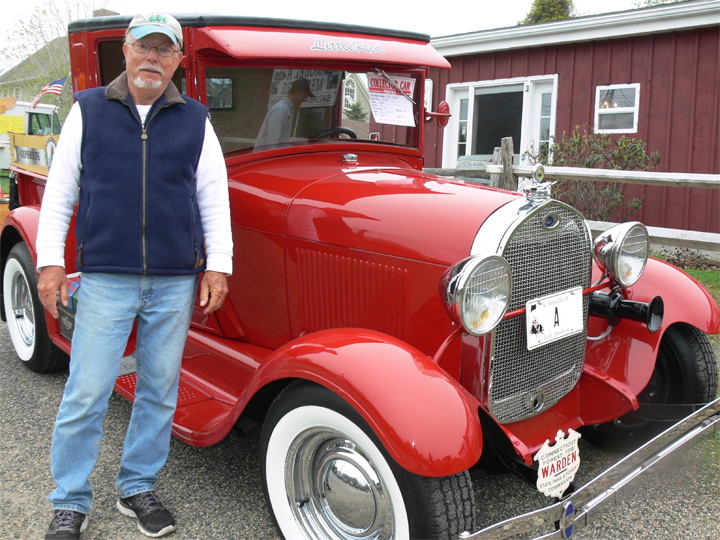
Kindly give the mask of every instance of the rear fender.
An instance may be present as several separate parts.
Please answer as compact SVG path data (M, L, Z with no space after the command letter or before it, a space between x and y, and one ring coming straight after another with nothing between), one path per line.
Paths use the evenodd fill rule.
M7 216L2 225L2 231L0 235L0 275L2 275L9 252L16 243L24 242L27 246L35 264L37 260L36 242L40 213L40 205L32 205L17 207ZM47 310L43 309L49 334L55 344L67 353L71 352L69 343L61 336L57 320L52 317ZM70 232L67 236L65 250L65 265L67 274L75 272L74 260L75 248L74 234L70 233L74 230L75 215L73 215L70 225ZM0 306L3 306L3 321L5 316L4 311L4 302L2 298L2 291L0 287Z
M36 259L36 252L35 245L40 206L29 206L17 208L8 214L2 224L2 228L0 234L0 277L4 272L5 266L9 253L14 245L21 242L26 242L34 262ZM2 296L2 287L0 287L0 315L2 315L2 320L6 321L6 315L4 312L4 302Z
M429 357L405 343L385 334L363 329L334 329L308 334L277 350L264 360L253 381L251 395L274 380L301 379L315 382L331 390L348 402L366 421L395 461L411 473L432 477L448 476L466 470L477 462L482 450L482 435L478 412L479 403Z
M14 209L5 219L2 224L2 231L0 234L0 248L2 252L2 259L4 263L10 250L15 243L22 241L26 243L35 260L35 244L37 233L40 211L40 206L25 206Z

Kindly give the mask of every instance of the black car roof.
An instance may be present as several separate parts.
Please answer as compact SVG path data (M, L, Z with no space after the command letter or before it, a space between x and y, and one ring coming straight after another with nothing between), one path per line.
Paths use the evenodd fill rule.
M427 34L398 30L385 29L356 25L311 21L296 20L209 14L172 14L183 27L223 26L262 27L288 29L324 31L378 36L419 41L429 43L430 39ZM68 33L74 33L123 28L127 28L133 17L128 15L97 17L72 21L68 27Z

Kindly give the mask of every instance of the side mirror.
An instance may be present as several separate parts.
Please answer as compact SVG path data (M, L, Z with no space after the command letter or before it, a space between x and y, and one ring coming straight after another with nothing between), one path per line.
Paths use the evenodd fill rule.
M450 108L448 102L443 101L438 104L437 112L432 112L426 111L425 115L429 118L432 117L437 117L438 126L441 128L445 128L447 125L451 116L450 112Z

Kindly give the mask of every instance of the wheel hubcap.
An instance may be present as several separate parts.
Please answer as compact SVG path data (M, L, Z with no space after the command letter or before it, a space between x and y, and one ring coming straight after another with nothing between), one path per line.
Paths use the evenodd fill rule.
M29 288L24 276L19 272L12 278L11 294L12 312L14 316L14 325L18 331L18 335L26 346L32 345L34 341L35 327L33 306Z
M371 462L355 444L338 433L322 429L313 429L303 433L295 440L288 453L288 465L292 468L286 478L286 487L296 519L309 538L328 539L390 539L393 534L393 519L392 504L383 485L383 481Z

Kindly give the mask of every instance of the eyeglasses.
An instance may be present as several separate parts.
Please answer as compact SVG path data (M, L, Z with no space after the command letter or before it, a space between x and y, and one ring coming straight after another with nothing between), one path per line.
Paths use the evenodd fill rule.
M128 43L133 49L137 53L144 56L148 55L152 49L156 49L158 56L166 58L169 57L178 52L174 47L163 45L155 47L143 41L136 41L133 43Z

